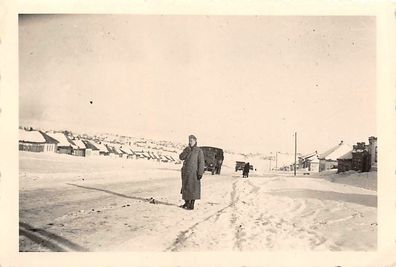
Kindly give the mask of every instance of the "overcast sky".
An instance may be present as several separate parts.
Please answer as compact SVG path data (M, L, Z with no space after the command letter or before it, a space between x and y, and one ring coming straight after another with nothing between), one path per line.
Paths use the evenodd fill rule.
M263 16L184 16L110 15L30 15L20 17L19 49L20 63L20 123L59 129L103 131L186 142L188 134L196 134L200 145L212 145L247 152L293 151L293 132L298 131L300 153L328 149L342 140L350 144L360 141L367 141L367 136L376 135L376 84L375 17L287 17Z

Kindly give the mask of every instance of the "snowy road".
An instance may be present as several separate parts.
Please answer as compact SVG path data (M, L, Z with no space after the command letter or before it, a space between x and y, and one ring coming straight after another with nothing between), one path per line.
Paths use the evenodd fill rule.
M230 250L241 251L264 250L375 250L377 230L377 200L376 191L327 181L319 178L292 177L276 175L256 175L244 180L230 170L219 176L204 175L202 186L202 199L198 202L194 211L180 209L180 166L161 165L157 163L121 160L100 160L100 168L96 168L99 160L57 158L54 165L54 159L21 153L20 167L20 251L219 251Z

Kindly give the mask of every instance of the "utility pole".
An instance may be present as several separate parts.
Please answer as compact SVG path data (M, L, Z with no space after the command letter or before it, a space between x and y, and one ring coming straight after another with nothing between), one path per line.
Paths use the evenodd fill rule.
M297 167L296 163L297 159L296 155L297 153L297 132L295 132L295 146L294 161L294 176L296 176L296 171Z
M276 152L276 154L275 161L276 159L275 166L275 171L279 170L278 169L277 165L278 161L278 152Z

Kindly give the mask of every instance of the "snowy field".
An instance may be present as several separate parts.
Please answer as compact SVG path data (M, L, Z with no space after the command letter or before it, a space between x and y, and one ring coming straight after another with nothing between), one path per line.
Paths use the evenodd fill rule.
M202 180L202 199L196 203L196 209L192 211L181 209L180 188L181 181L180 170L181 165L143 160L115 159L104 157L81 158L67 155L20 152L20 226L20 251L247 251L262 250L367 251L376 250L377 236L377 206L376 173L350 173L339 175L332 172L293 177L291 173L252 173L248 179L241 179L241 172L235 173L232 166L224 167L220 176L206 173Z

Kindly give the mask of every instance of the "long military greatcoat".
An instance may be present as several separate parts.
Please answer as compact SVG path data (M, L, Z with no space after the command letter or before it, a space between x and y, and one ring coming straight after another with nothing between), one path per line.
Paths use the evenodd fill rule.
M198 176L202 176L204 172L204 156L203 152L200 148L195 145L194 147L186 147L183 152L179 156L179 160L184 160L183 165L181 170L182 182L182 187L181 191L183 200L193 200L200 199L201 195L201 183L199 179L198 181Z

